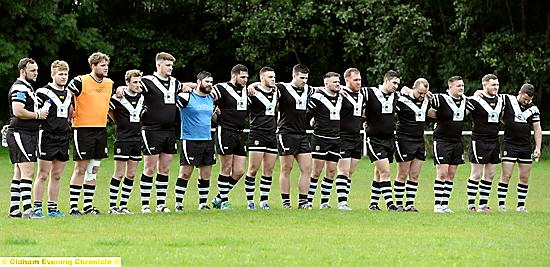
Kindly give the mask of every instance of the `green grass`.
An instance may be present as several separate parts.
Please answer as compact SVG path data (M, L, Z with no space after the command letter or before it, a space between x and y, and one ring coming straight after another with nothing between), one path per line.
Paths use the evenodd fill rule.
M350 203L354 209L351 213L336 210L318 210L318 198L312 211L281 209L276 180L271 195L272 211L247 211L243 186L241 181L230 195L235 210L227 212L216 210L202 212L196 210L197 203L196 174L190 182L185 202L186 211L181 213L122 216L70 217L39 220L15 220L6 218L9 205L9 183L13 171L6 153L2 150L0 164L0 220L0 256L113 256L122 257L123 266L244 266L289 266L435 265L462 266L480 265L487 266L546 266L550 260L550 184L550 162L534 163L527 204L530 213L520 214L515 212L483 214L466 212L466 182L470 169L468 164L459 167L450 207L457 212L453 214L436 214L432 213L434 167L430 160L426 163L421 174L417 205L421 212L417 214L405 213L367 212L373 166L365 159L361 161L353 182ZM94 205L105 212L108 205L108 182L113 167L112 158L102 162ZM71 161L63 177L60 206L63 211L68 210L68 182L72 165ZM174 201L173 191L178 161L174 161L167 202L172 209ZM507 205L510 211L515 207L517 178L511 182ZM134 211L139 211L139 189L135 185L129 207ZM296 205L297 167L292 174L292 202ZM490 206L497 208L495 182L491 196ZM214 177L210 197L214 195L216 189ZM336 206L334 189L331 204ZM217 165L213 173L217 175Z

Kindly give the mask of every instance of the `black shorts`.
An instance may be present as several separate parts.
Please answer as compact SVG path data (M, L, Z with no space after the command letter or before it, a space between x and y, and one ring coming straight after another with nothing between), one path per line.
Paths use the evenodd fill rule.
M498 142L491 143L480 141L471 140L471 144L469 158L471 163L486 164L498 164L501 162L500 157L500 150Z
M176 137L173 130L142 130L142 136L143 142L142 151L144 155L157 155L161 153L170 154L177 154L177 148Z
M73 160L77 161L81 160L100 159L108 157L107 136L106 128L102 127L92 128L83 127L81 128L74 128L73 133L73 141L74 147L73 156Z
M218 126L215 139L216 143L216 150L218 154L223 155L231 155L246 156L246 135L244 132L225 129Z
M520 146L514 145L504 142L503 145L502 158L502 162L516 162L526 164L530 164L532 163L532 159L531 154L532 154L531 145Z
M126 161L130 160L135 161L142 161L142 141L115 141L114 146L114 160L122 161Z
M180 166L186 165L201 166L207 166L214 165L216 162L214 147L214 142L211 140L182 140L181 144L180 155Z
M426 158L426 154L424 141L423 140L419 142L395 141L395 158L397 162L405 162L410 161L414 159L418 159L424 161Z
M434 158L434 165L445 164L453 165L457 165L464 164L464 148L462 142L451 142L440 140L436 140L433 142Z
M14 130L8 130L6 138L7 140L10 158L12 164L18 163L29 162L37 162L37 134L30 134L29 132Z
M341 136L340 139L340 154L341 158L348 158L361 159L362 155L363 142L362 141L362 136L363 135L359 134L356 136Z
M379 160L386 159L386 157L391 164L393 162L394 144L393 137L383 139L374 137L367 137L367 148L368 156L371 162L375 162Z
M334 162L338 162L341 157L340 154L340 138L334 139L325 138L313 135L311 140L311 144L312 152L311 150L312 158L322 160L330 161Z
M277 134L277 142L278 154L281 156L302 154L303 153L311 153L311 149L309 141L306 134Z
M65 162L69 160L69 141L67 133L64 133L56 135L41 130L39 131L38 146L38 151L39 159L43 160L50 161L56 160Z
M276 154L278 153L276 135L277 134L268 132L260 131L250 131L248 138L248 151L262 152Z

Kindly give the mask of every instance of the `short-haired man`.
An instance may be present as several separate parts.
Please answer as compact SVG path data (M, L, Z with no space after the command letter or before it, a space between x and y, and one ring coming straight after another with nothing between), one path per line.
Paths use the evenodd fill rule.
M462 131L464 124L464 120L467 112L466 108L467 98L463 96L464 90L464 83L462 77L458 76L453 76L448 79L448 90L446 94L434 94L429 115L436 120L433 136L434 163L436 167L436 176L434 184L434 193L435 197L434 212L439 213L452 213L453 211L447 206L452 192L454 179L458 165L464 164L463 154L464 150L462 142Z
M257 173L260 167L262 167L262 174L260 182L260 209L270 209L268 202L272 181L272 175L277 155L277 144L276 135L277 119L276 115L277 101L277 96L275 80L275 72L273 68L267 67L263 67L259 72L260 83L255 89L255 94L249 97L250 132L248 138L248 145L249 157L247 174L245 180L245 188L248 205L248 209L252 210L256 209L254 201L255 182Z
M170 209L166 207L166 196L168 188L169 172L173 157L177 152L176 136L175 134L178 122L178 110L176 104L176 96L183 86L179 81L171 76L176 58L170 54L165 52L160 52L155 56L156 70L152 75L147 75L142 78L142 93L144 97L144 109L141 120L142 124L143 154L144 164L143 171L140 182L140 189L142 206L141 213L151 213L149 202L153 184L153 177L156 170L157 174L155 183L157 198L156 212L170 212Z
M57 205L59 193L59 189L61 176L69 159L69 132L70 130L68 118L72 115L72 93L65 88L68 78L69 67L66 61L56 60L51 65L51 72L52 82L37 90L37 95L40 105L49 105L48 116L41 124L39 133L38 150L38 172L33 190L34 198L34 210L37 215L42 216L42 203L44 192L44 185L50 175L50 179L48 185L48 211L47 215L51 217L64 216L64 214L59 210Z
M371 189L371 202L369 206L369 210L381 210L378 206L378 200L381 193L384 198L389 211L403 211L394 205L390 177L391 173L390 164L393 160L394 146L394 132L395 124L394 115L399 95L395 92L400 83L400 76L396 71L390 70L384 76L384 83L378 87L369 87L365 88L363 93L366 99L366 131L368 151L368 155L371 161L375 164L373 181Z
M313 124L314 132L311 140L312 152L312 168L308 199L308 205L311 206L321 172L325 169L325 176L321 184L321 198L320 209L326 209L331 208L329 200L332 189L338 162L340 158L340 111L342 106L343 96L339 94L340 88L340 74L333 72L328 72L323 76L324 84L324 88L320 88L312 95L308 105L308 118L313 116Z
M248 99L246 85L248 78L248 71L247 67L241 64L237 64L231 70L231 81L217 84L212 88L217 100L216 104L220 111L217 117L218 128L216 134L216 150L220 157L220 170L218 178L218 194L212 201L213 207L224 209L232 209L227 195L244 174L246 155L246 135L243 130L245 126L245 121L248 114Z
M142 91L141 86L142 72L138 70L135 69L126 71L125 78L126 87L122 97L118 97L115 93L111 98L109 115L116 124L114 150L114 172L110 182L109 199L109 214L132 214L127 205L132 190L138 164L142 159L142 155L141 148L143 144L141 134L141 115L143 108L144 97L141 94ZM117 201L120 190L120 181L124 178L119 206L117 209Z
M361 75L359 70L355 68L349 68L344 72L345 86L341 86L346 95L342 102L342 106L340 112L340 154L341 158L338 162L338 174L335 181L338 200L338 208L341 210L352 210L348 202L348 198L351 186L352 177L362 156L362 137L360 132L362 127L363 113L365 106L364 96L361 92Z
M466 108L470 111L473 123L472 128L472 137L470 151L471 172L467 184L468 206L468 210L475 211L475 199L477 195L479 186L479 201L478 212L491 212L488 202L492 184L496 171L497 164L500 163L500 147L498 139L499 125L501 115L504 107L502 98L498 96L499 84L498 77L492 74L487 74L482 79L483 93L479 96L474 96L469 98Z
M512 174L515 163L518 162L518 177L517 194L518 198L516 211L521 212L528 212L525 206L525 202L528 192L528 182L530 174L532 162L531 154L532 150L531 137L531 129L534 130L535 147L533 151L533 156L537 161L540 156L542 139L542 132L540 124L540 113L537 107L532 102L535 92L534 86L530 84L524 84L521 88L517 96L507 95L504 96L504 110L502 119L504 123L504 137L502 159L502 172L498 186L499 211L503 212L506 211L505 202L508 189L508 184Z
M210 94L212 90L213 80L211 73L204 71L197 73L197 83L195 89L190 92L180 92L177 96L177 104L180 110L181 126L181 137L180 162L179 175L175 186L176 203L175 212L183 211L183 201L187 188L188 182L193 172L195 166L199 168L198 188L199 198L198 210L206 210L211 208L207 205L212 167L216 161L214 149L214 144L211 134L211 120L214 109L214 99Z
M113 89L113 81L107 77L108 73L110 59L108 55L100 52L96 52L89 56L88 61L91 71L89 74L75 77L69 83L68 88L74 96L74 105L75 107L72 125L73 131L74 153L73 152L74 168L70 183L70 215L79 216L83 214L78 210L78 202L81 190L84 189L84 205L83 210L84 214L98 215L102 213L92 205L96 187L96 178L100 163L102 158L107 158L107 135L106 126L110 100Z
M31 203L31 196L32 180L34 176L34 167L36 161L37 137L40 120L46 119L48 112L46 109L38 109L38 102L33 88L30 82L35 82L38 74L38 67L36 61L30 58L22 58L18 64L19 76L10 89L8 102L10 117L10 124L7 131L7 140L11 163L15 166L14 173L11 185L11 200L10 211L8 216L12 218L43 218L43 216L39 216L33 211ZM19 211L20 204L23 204L23 212Z
M424 139L424 130L427 110L429 109L429 101L426 95L429 90L429 84L427 80L423 78L419 78L414 83L410 94L403 94L399 97L396 109L397 118L395 144L395 156L398 166L397 175L394 184L394 190L396 205L409 212L417 212L414 202L418 186L418 179L422 165L426 157ZM406 191L406 202L404 206L403 198Z
M308 202L307 197L311 171L311 150L306 131L307 120L306 118L307 104L314 90L307 85L309 73L309 68L302 64L298 64L293 67L292 74L292 81L289 83L278 83L277 86L279 106L279 117L277 130L278 150L280 158L280 174L279 179L282 202L284 208L291 208L290 193L290 174L294 164L294 160L296 160L300 169L300 174L298 183L299 197L298 209L312 209Z

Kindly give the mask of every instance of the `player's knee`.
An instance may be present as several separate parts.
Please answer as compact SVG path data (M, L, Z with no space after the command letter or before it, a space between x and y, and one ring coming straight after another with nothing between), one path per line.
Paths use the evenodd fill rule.
M522 184L528 184L529 176L527 175L520 175L519 178L519 182Z

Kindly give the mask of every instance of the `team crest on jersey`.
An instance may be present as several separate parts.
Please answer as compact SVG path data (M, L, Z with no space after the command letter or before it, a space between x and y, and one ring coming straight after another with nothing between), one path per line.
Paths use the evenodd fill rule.
M503 151L503 156L506 156L507 155L507 151L505 151L507 150Z
M117 148L116 153L119 154L121 153L121 148Z
M320 146L317 145L315 148L316 151L319 151L320 150Z
M108 155L108 148L106 146L104 150L106 155L107 153Z
M255 145L259 145L260 141L259 143L259 140L255 140L254 143Z

